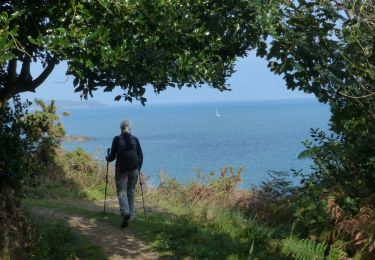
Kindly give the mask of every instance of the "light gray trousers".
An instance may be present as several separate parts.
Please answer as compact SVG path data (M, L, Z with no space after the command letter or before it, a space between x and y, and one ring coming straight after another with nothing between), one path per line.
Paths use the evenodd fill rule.
M116 174L115 178L117 193L119 201L120 211L121 216L130 214L130 219L135 219L135 190L136 184L138 180L138 169L132 170Z

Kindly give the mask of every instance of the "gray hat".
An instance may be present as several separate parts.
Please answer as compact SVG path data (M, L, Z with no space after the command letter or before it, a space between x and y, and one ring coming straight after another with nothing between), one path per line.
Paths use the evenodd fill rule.
M122 121L120 125L121 130L123 131L130 132L131 128L131 121L128 119L126 119Z

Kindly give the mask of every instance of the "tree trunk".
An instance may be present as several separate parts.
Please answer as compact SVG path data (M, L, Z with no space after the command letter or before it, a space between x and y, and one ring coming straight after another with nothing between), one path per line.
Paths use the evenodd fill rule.
M2 99L1 97L0 100L0 114L2 114L5 107L7 101Z

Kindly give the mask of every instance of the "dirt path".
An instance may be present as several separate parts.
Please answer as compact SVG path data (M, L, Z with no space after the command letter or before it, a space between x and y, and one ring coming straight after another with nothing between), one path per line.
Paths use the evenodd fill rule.
M103 212L103 208L104 200L97 201L87 200L76 200L68 202L73 206L86 209L87 210L98 212ZM106 212L109 213L115 214L119 214L119 206L117 198L108 198L106 201ZM135 204L136 208L137 215L139 215L139 217L143 217L143 208L142 203L140 198L136 198ZM145 204L146 209L146 213L155 212L166 212L166 209L162 209L151 205Z
M44 217L45 218L57 220L63 220L80 233L84 235L94 243L102 248L104 255L110 259L158 259L159 257L157 253L149 249L144 242L128 229L121 229L110 224L91 218L87 218L80 216L63 213L52 209L40 208L33 208L32 210L33 214ZM108 212L115 212L118 208L116 200L110 200L107 205ZM99 202L97 206L93 205L89 206L93 209L98 210Z

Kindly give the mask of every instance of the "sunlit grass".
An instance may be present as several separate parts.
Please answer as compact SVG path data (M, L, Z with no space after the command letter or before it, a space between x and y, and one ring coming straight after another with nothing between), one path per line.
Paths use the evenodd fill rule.
M37 218L29 214L28 215L28 221L31 225L28 236L29 251L30 259L86 259L101 260L107 259L103 254L101 249L99 246L95 245L86 237L77 233L65 223L61 221L50 223L45 219Z
M222 209L205 205L182 204L176 204L175 199L171 199L171 203L168 203L168 197L163 198L160 194L157 199L147 201L155 207L164 206L163 210L147 212L147 219L145 219L142 211L138 212L136 220L128 228L137 234L153 249L157 251L163 256L171 256L179 258L238 259L248 258L251 245L254 244L254 249L252 253L259 257L267 257L267 259L283 259L278 253L279 240L283 237L281 232L257 222L256 218L246 218L240 210ZM116 214L108 213L104 216L100 210L96 211L83 207L83 203L69 200L25 200L24 204L28 207L35 207L52 208L70 214L75 214L105 222L120 228L120 217Z

